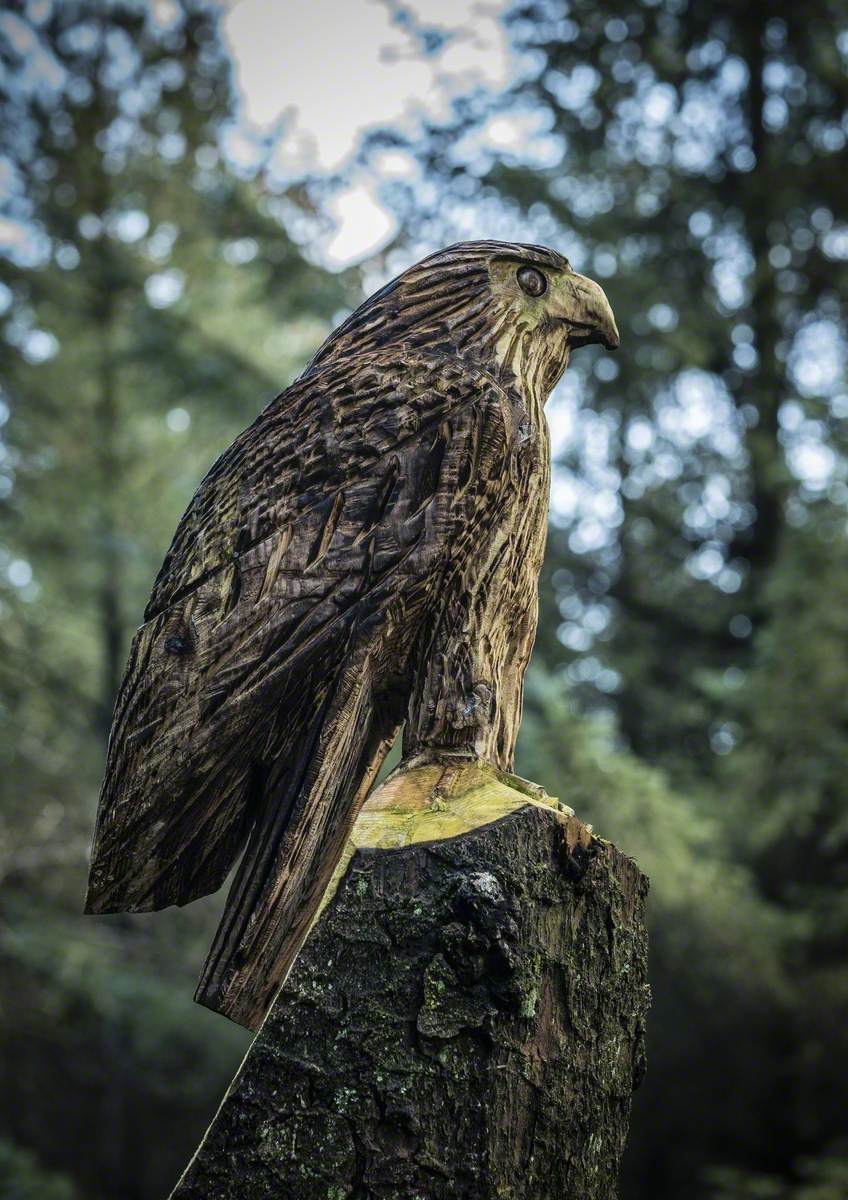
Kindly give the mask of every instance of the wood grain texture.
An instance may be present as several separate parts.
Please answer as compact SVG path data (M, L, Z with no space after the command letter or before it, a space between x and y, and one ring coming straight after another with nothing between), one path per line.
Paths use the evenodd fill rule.
M611 1200L626 1136L632 1093L643 1072L646 988L645 879L632 862L547 799L534 802L524 783L474 761L450 762L438 756L425 764L402 765L366 804L354 829L354 852L338 888L311 934L197 1153L173 1193L172 1200L322 1200L329 1196L361 1200L417 1197L421 1200Z
M404 717L407 752L440 745L470 750L509 769L520 719L522 681L535 634L538 580L546 526L550 457L543 404L575 345L618 339L603 292L550 250L497 243L467 243L432 256L377 293L332 334L299 380L267 407L211 468L179 526L154 587L117 701L93 850L87 912L143 910L188 902L219 887L244 848L224 917L201 979L198 1000L256 1028L300 944L371 781ZM529 266L545 279L545 295L527 296L517 278Z

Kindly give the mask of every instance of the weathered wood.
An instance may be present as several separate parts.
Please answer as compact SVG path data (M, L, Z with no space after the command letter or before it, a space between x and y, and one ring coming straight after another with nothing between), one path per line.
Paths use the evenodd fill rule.
M374 794L361 813L332 894L195 1157L171 1196L173 1200L494 1200L612 1200L627 1129L632 1091L643 1070L643 1028L647 1004L644 900L648 884L635 865L535 787L478 762L442 756L401 766Z
M547 524L550 454L544 404L575 348L592 341L618 346L614 317L602 290L551 249L508 243L470 242L447 248L410 268L364 303L326 341L298 381L276 398L221 456L204 479L174 535L134 644L116 708L92 854L87 911L147 910L186 903L219 887L244 850L196 999L256 1029L304 936L373 777L402 721L406 754L442 747L468 750L510 770L520 718L522 683L537 627L537 585Z

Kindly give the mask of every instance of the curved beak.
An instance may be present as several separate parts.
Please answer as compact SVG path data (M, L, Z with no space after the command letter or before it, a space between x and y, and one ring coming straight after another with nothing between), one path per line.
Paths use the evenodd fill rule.
M610 350L617 350L620 345L620 338L611 307L603 290L596 282L575 272L565 277L559 306L551 311L553 316L566 322L570 327L568 341L571 348L594 344L601 344Z

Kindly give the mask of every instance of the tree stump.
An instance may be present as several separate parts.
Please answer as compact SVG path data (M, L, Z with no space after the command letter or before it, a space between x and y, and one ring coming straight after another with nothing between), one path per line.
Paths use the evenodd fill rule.
M648 1000L643 912L648 883L635 864L536 787L472 758L440 754L404 763L375 791L362 812L318 919L200 1147L172 1195L172 1200L458 1200L609 1200L614 1196L634 1088L644 1069L643 1031Z

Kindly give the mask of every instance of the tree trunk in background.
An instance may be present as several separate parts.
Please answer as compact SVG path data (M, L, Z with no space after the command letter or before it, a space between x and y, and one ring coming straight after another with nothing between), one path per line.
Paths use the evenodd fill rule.
M749 566L744 593L755 630L769 623L767 588L784 533L786 500L791 493L791 479L780 438L779 408L791 390L778 351L783 333L780 316L781 296L769 255L776 238L769 227L779 227L786 217L784 196L775 194L774 180L784 169L783 151L768 134L764 118L766 98L764 71L768 57L762 34L771 12L768 5L754 5L738 17L749 81L741 99L757 170L735 176L728 184L731 196L745 215L745 230L754 264L747 318L752 328L758 361L755 375L743 379L732 391L737 410L753 404L757 413L756 425L747 429L745 440L750 472L750 502L756 511L751 527L738 535L727 556L741 554Z
M100 728L104 738L108 737L116 695L121 681L125 654L122 606L123 567L116 513L117 496L122 485L120 456L118 448L118 380L115 362L115 333L117 290L109 270L108 260L101 249L99 264L102 290L93 306L92 323L99 333L99 352L94 413L94 447L98 486L97 495L96 544L92 558L96 562L99 577L97 589L101 645L100 690L99 694ZM101 211L107 212L107 196L102 196Z
M436 755L403 765L376 791L363 810L323 911L197 1153L172 1195L172 1200L260 1200L350 1198L611 1200L626 1137L632 1092L644 1068L643 1032L647 1003L644 909L647 882L634 863L534 787L472 759Z

